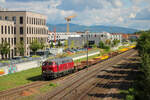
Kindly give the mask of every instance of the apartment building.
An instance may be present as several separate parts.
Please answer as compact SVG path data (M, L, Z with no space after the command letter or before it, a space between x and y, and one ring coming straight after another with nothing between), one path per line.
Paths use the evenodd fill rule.
M29 47L30 43L36 39L41 42L41 41L45 43L46 45L48 41L47 38L48 40L48 27L46 25L46 21L47 17L41 14L27 11L0 11L0 18L1 20L12 21L14 22L14 36L16 39L16 43L20 43L20 41L23 41L24 45L25 51L24 55L26 56L30 55L30 49ZM17 55L19 55L18 53Z
M112 32L111 37L112 42L114 39L120 40L121 43L122 41L122 34L120 33L113 33Z
M75 32L65 33L67 32L55 32L57 33L53 32L49 32L49 37L48 38L49 42L56 40L57 41L61 41L68 40L69 37L80 37L80 35Z
M92 32L87 33L89 34L81 33L80 32L80 37L69 37L68 40L69 43L68 44L70 45L72 40L73 41L75 42L73 43L79 47L83 47L87 42L88 39L89 45L94 45L95 43L98 47L100 41L103 41L105 44L106 40L109 40L114 41L112 40L117 39L121 41L122 41L122 35L120 34L111 34L107 32L98 32L94 33ZM78 32L77 34L79 34Z
M16 43L16 37L13 35L15 35L14 30L14 23L15 22L11 21L0 20L0 44L1 44L5 42L9 43L10 45L10 51L8 55L6 55L10 58L11 58L16 55L16 51L15 47ZM1 59L1 54L0 57Z

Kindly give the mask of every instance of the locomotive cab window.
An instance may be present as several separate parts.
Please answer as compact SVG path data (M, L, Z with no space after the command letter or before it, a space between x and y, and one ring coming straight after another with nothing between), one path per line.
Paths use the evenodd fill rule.
M49 65L53 65L53 62L49 62Z
M49 63L47 62L43 62L42 65L45 66Z

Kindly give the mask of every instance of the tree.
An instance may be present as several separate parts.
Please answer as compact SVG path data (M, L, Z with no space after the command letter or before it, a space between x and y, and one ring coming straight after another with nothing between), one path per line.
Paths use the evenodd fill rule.
M71 43L70 47L73 48L74 48L75 44L74 46L74 40L72 40Z
M61 41L59 39L58 44L59 47L62 46Z
M116 39L114 39L113 42L112 46L117 46L120 42L120 40Z
M51 41L50 48L53 48L54 46L53 41Z
M41 48L41 44L36 40L35 40L30 44L30 48L34 53L35 54L37 53L35 52Z
M85 45L84 43L84 48L90 47L89 46L89 41L86 41Z
M99 43L99 48L102 48L103 49L105 45L104 44L101 40Z
M111 45L111 40L109 39L108 38L105 42L106 45Z
M40 44L40 49L44 49L45 47L44 42L42 40Z
M68 40L65 40L64 45L66 50L68 47Z
M24 56L24 50L25 52L24 48L24 44L22 40L21 42L16 45L17 49L17 51L21 54L19 55Z
M93 47L91 48L97 48L97 45L95 44L91 46Z
M2 42L4 43L0 44L0 52L2 56L2 59L4 59L4 55L7 60L7 55L10 51L10 44L6 42Z
M150 31L143 31L140 37L137 42L137 48L141 58L141 63L140 68L139 68L141 72L140 77L136 84L137 84L136 87L137 92L136 99L137 100L150 100L150 83L149 85L150 81Z

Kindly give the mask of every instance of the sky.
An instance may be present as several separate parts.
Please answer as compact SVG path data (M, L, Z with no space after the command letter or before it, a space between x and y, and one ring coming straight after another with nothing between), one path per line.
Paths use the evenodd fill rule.
M145 30L150 29L150 0L0 0L0 7L4 8L8 8L8 10L19 10L32 11L43 14L47 16L47 23L52 24L57 24L66 23L65 18L66 17L72 15L77 15L76 17L72 19L71 23L89 26L94 25L116 26L118 26L132 28L141 30Z

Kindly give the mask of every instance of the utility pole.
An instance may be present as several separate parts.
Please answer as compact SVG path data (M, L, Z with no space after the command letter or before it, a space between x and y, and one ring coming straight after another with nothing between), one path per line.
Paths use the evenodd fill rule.
M85 32L86 36L87 40L86 38L87 42L87 46L86 44L87 50L87 68L88 66L88 35L89 31L87 29Z

